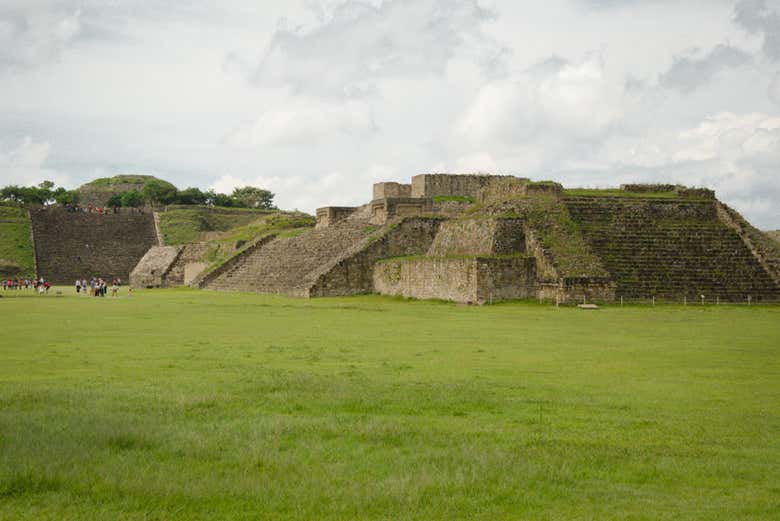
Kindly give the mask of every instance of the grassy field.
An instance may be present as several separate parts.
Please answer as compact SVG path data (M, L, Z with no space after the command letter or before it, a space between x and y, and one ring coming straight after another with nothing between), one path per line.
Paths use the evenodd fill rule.
M12 206L0 205L0 266L9 263L20 270L17 276L22 277L30 277L34 275L34 261L33 248L30 237L31 231L31 224L25 209ZM0 268L0 274L4 269Z
M0 519L398 519L723 520L777 519L780 508L780 307L710 306L609 307L593 312L523 302L475 308L435 302L410 302L374 296L311 300L179 290L139 291L131 298L77 298L64 288L65 297L0 297Z

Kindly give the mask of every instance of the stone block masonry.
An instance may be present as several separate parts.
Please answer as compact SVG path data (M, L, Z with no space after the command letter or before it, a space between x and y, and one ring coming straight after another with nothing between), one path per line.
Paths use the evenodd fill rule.
M407 198L412 197L412 184L403 184L395 182L383 182L373 184L373 200L389 198Z
M333 225L334 224L345 219L357 211L358 207L337 207L331 206L329 207L324 207L316 209L316 228L321 228Z
M62 208L37 209L30 213L35 241L35 252L38 274L56 284L71 284L78 278L100 277L108 279L119 277L124 281L129 281L130 273L150 247L157 245L157 240L152 213L132 213L124 209L118 213L110 212L106 214L75 212L69 212Z
M183 246L153 246L147 252L131 272L129 279L131 286L137 288L149 288L164 287L165 284L164 277L182 250Z
M531 257L520 256L507 258L474 257L446 258L425 257L409 259L390 259L376 263L373 274L373 285L376 291L382 294L421 299L439 299L457 302L481 304L497 300L529 298L536 296L536 283L535 260Z
M498 179L505 178L511 178L511 176L479 175L426 174L420 174L412 178L411 196L415 198L419 198L443 196L457 196L476 197L480 189Z
M433 208L433 201L429 198L389 198L374 200L370 203L370 213L371 211L370 224L382 225L393 219L417 215L432 212Z
M208 243L202 242L188 244L182 247L181 251L165 274L164 287L173 287L186 285L198 275L207 265L203 260L208 249Z
M440 231L437 235L428 254L433 257L444 257L458 255L503 255L525 252L523 221L519 219L492 218L494 219L455 219L443 223Z
M575 223L617 285L615 295L629 299L698 300L702 295L708 300L743 302L750 296L754 302L780 300L780 287L773 278L768 263L762 261L761 254L745 245L749 237L740 235L740 228L733 222L728 226L729 217L716 201L701 198L677 199L594 197L565 197L564 201Z
M418 255L424 254L429 248L438 231L442 220L437 218L409 217L396 223L377 230L361 245L343 255L339 261L325 267L308 290L308 296L329 296L350 295L374 292L373 279L372 274L376 261L391 257Z
M143 257L132 271L130 277L130 282L133 287L153 288L158 287L174 287L186 285L190 282L208 266L203 260L208 248L208 243L192 243L182 246L153 246Z
M619 190L564 190L559 183L506 176L425 174L413 177L411 184L387 182L374 184L373 199L362 207L328 207L318 210L318 228L294 237L278 237L239 254L196 283L202 288L284 294L304 297L337 296L376 292L418 298L436 298L473 303L536 297L566 303L611 301L622 297L647 301L654 297L677 301L705 296L710 300L733 301L780 301L780 246L719 203L711 191L671 185L631 185Z

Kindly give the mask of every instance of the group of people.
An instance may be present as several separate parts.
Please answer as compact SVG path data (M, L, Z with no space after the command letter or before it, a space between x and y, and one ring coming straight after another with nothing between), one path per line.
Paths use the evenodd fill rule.
M91 204L84 206L67 204L65 207L67 213L88 213L107 214L112 213L116 214L120 213L121 209L119 206L104 207L100 206L94 206ZM144 213L142 208L129 207L129 213Z
M97 297L105 297L110 289L111 297L117 297L121 283L121 279L117 278L112 279L109 287L109 282L101 278L96 278L92 277L89 282L86 279L76 280L74 285L77 294L89 295Z
M11 290L30 290L37 291L40 293L47 293L52 285L42 277L39 279L31 279L27 278L23 279L2 279L2 286L4 291Z
M76 280L74 285L77 294L88 296L102 297L107 296L110 291L112 297L117 297L122 282L120 278L113 278L110 283L106 279L92 277L88 282L85 278ZM48 293L51 287L51 283L42 277L39 279L34 279L26 278L22 279L2 278L2 287L4 291L15 290L31 290L36 291L41 294ZM128 288L128 296L132 296L132 289Z

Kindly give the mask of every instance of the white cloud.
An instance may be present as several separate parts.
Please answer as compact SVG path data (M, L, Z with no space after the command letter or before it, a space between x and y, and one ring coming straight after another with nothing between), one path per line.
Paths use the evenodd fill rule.
M377 80L388 77L419 76L443 73L450 59L467 43L470 51L478 50L476 60L485 60L485 65L493 70L497 67L495 60L501 52L481 33L481 24L495 16L473 0L386 0L375 5L356 1L343 1L333 7L330 13L321 8L319 23L311 27L290 27L286 20L282 21L272 37L270 44L253 76L259 84L291 86L294 91L336 96L357 96L374 92Z
M711 81L718 73L724 70L735 68L749 64L752 60L752 56L743 50L727 45L720 44L705 53L698 51L691 52L684 55L675 57L673 65L659 79L660 85L666 88L676 89L684 93L689 93Z
M780 117L761 113L736 114L724 112L706 118L694 127L677 132L673 131L649 133L632 139L624 138L607 143L602 151L605 170L624 172L634 170L633 181L665 181L714 188L719 196L751 216L760 225L771 226L780 219L780 210L777 205L768 202L780 200L780 183L777 179L777 167L780 163Z
M780 61L780 0L740 0L735 7L735 22L748 33L763 36L763 45L762 50L766 57L773 61Z
M280 103L262 113L256 120L233 131L226 138L226 142L231 145L244 146L301 145L335 138L344 135L368 135L376 129L370 105L362 101L325 101L303 98L296 98L284 103Z
M498 167L496 162L490 153L476 153L457 158L455 162L455 171L463 173L491 173L496 171Z
M26 5L0 7L0 72L32 68L58 60L63 52L76 38L82 30L81 17L81 9L59 9L47 4L34 2Z
M538 140L545 134L552 134L557 138L576 141L594 139L603 134L621 116L623 99L622 86L616 85L607 78L601 56L593 54L581 61L573 63L559 58L552 58L533 67L518 75L488 83L479 92L474 101L457 123L456 133L470 142L483 143L497 141L512 144Z
M67 177L45 166L51 150L51 145L47 142L35 142L29 136L22 139L18 144L9 146L6 150L0 149L0 186L12 184L25 185L37 184L44 180L50 180L62 185L67 182Z
M339 206L365 204L371 197L371 180L366 180L361 183L355 183L352 175L339 172L332 172L319 176L292 175L280 176L260 176L252 178L243 178L230 175L224 175L215 180L211 185L217 192L230 193L234 188L247 185L261 187L270 190L276 194L275 204L281 208L288 209L296 209L312 213L320 206L332 205ZM323 194L327 194L328 198L323 203Z

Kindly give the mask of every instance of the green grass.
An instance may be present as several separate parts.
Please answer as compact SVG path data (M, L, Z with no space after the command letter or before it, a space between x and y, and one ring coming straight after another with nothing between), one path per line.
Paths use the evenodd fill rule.
M227 260L251 246L256 240L268 235L274 234L282 238L294 237L309 230L316 224L316 220L313 216L299 212L284 212L280 211L256 217L250 224L229 229L223 236L209 241L209 246L204 260L209 262L208 272L212 271Z
M11 206L0 205L0 265L5 264L4 260L20 268L19 277L34 277L34 255L32 243L30 238L31 224L25 209ZM0 275L4 274L0 267Z
M151 180L155 180L170 186L174 186L168 182L150 175L137 175L132 174L128 175L119 175L111 177L98 178L82 186L99 189L100 188L109 188L119 184L135 184L142 185Z
M3 328L0 357L0 519L353 519L770 520L780 509L780 307L710 306L607 307L595 312L525 303L472 307L369 296L313 300L181 290L138 291L132 298L76 298L67 288L63 297L0 298Z
M202 232L217 231L224 232L237 227L246 226L264 216L274 213L275 211L239 208L218 208L203 206L182 207L177 206L160 213L160 226L164 241L166 245L174 245L190 243L199 240Z
M563 196L581 196L604 197L639 198L673 199L677 199L681 198L677 192L671 191L647 192L638 192L626 191L618 188L610 189L597 189L576 188L572 189L563 189Z

